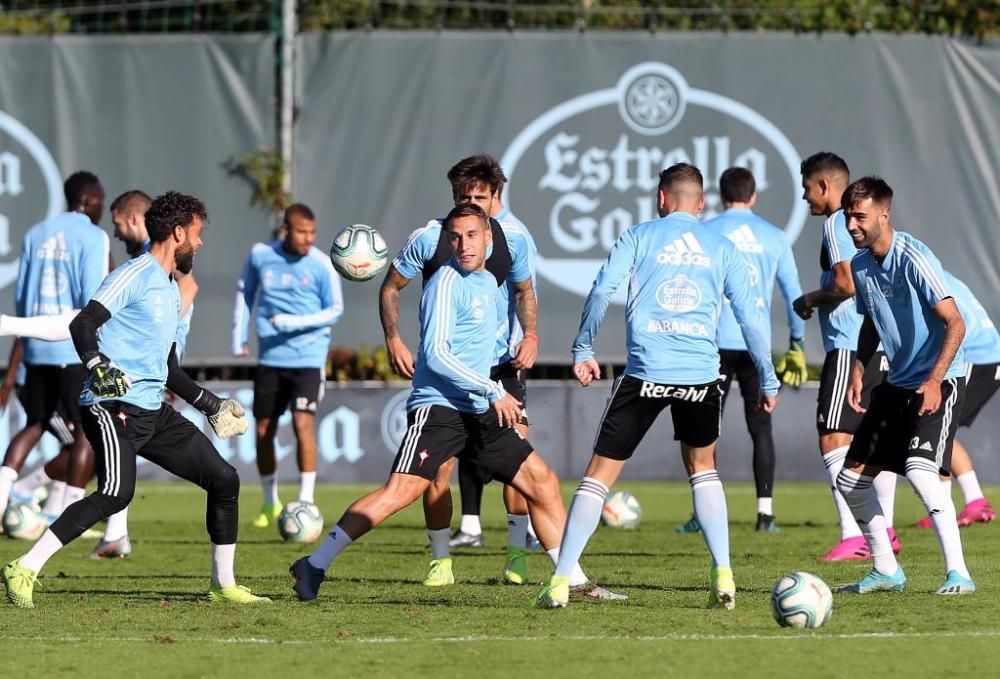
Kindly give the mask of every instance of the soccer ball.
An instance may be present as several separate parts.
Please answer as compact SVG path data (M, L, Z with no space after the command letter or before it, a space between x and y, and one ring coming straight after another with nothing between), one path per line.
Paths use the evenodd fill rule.
M380 273L388 263L388 247L382 236L372 227L361 224L354 224L340 231L334 239L330 252L331 261L338 272L347 279L354 281L366 281Z
M280 535L286 542L305 543L315 542L322 533L324 526L324 519L316 504L307 502L293 501L284 506L278 518L277 524Z
M641 507L637 499L630 493L626 491L616 491L607 498L602 510L602 522L609 527L630 529L638 527L641 517Z
M818 577L807 572L794 572L783 577L776 583L772 591L771 600L772 613L778 624L784 627L809 628L818 628L828 622L832 614L833 600L831 589Z
M6 535L13 539L20 539L32 541L38 540L48 527L48 523L39 508L29 503L13 503L8 505L2 517L2 526Z

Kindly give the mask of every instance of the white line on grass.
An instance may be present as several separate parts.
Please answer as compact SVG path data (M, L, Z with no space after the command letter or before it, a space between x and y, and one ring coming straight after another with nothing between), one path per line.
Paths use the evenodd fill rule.
M176 637L169 635L152 635L148 637L119 637L45 636L4 636L4 641L58 643L187 643L263 645L298 645L403 644L499 642L561 642L572 641L587 642L624 641L647 642L682 641L737 641L744 640L767 641L810 641L856 639L904 639L932 637L937 638L1000 638L1000 630L968 631L835 633L831 634L789 631L777 634L734 634L724 635L675 633L651 636L588 636L584 635L553 637L505 636L484 635L422 638L398 637L348 637L299 640L285 640L257 637L235 638Z

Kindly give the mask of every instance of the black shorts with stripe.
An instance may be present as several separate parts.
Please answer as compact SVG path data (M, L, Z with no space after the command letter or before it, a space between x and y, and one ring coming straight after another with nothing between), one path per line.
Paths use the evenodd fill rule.
M533 451L533 447L512 428L499 426L495 412L491 409L481 414L463 413L444 406L432 405L415 408L407 413L407 429L392 467L392 472L414 475L430 480L434 478L439 468L452 457L458 456L475 464L484 483L495 479L507 484L511 483L524 461Z
M600 423L594 447L595 454L618 460L628 460L664 408L670 407L674 430L674 439L695 447L704 447L716 441L720 433L723 391L721 380L701 385L676 385L658 384L627 375L621 375L615 381Z
M48 426L53 415L59 415L69 422L79 422L81 418L79 402L87 372L82 364L71 365L26 365L25 380L22 403L27 417L27 426L38 423Z
M74 433L76 426L68 417L62 404L60 402L45 424L44 429L58 440L61 446L66 446L74 443ZM25 409L26 398L23 386L19 385L15 387L15 394L23 409Z
M290 407L292 411L315 413L325 394L325 377L323 368L279 368L271 366L259 365L256 370L254 378L254 396L253 413L255 418L278 418Z
M827 354L823 365L817 402L816 426L820 434L833 431L854 434L861 422L861 414L850 407L847 397L851 374L857 353L846 349L835 349ZM888 372L888 360L882 352L877 352L866 369L863 383L862 404L866 406L875 387L883 382Z
M959 425L961 427L971 427L979 413L994 395L1000 387L1000 363L992 364L970 365L966 375L967 382Z
M941 405L935 413L919 415L924 397L915 390L884 383L877 386L872 390L870 401L854 436L846 458L851 461L903 474L907 471L907 467L923 467L935 473L949 474L952 443L958 427L965 390L965 377L945 379L941 385Z
M499 381L506 392L522 403L522 415L520 423L528 427L529 423L527 412L526 371L522 369L516 369L508 362L491 367L490 379L495 382Z

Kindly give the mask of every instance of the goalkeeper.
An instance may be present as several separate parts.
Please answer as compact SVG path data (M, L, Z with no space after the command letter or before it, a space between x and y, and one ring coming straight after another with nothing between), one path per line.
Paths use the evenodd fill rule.
M704 228L725 236L735 244L747 263L755 307L761 310L764 317L769 319L775 281L779 285L786 306L791 346L776 366L776 373L785 385L798 388L806 378L806 357L804 349L805 322L794 312L793 303L802 293L798 272L790 246L779 228L753 213L757 198L754 175L744 167L732 167L720 176L720 197L726 210L704 224ZM724 408L734 377L738 382L743 401L745 418L753 447L753 463L757 500L756 530L760 532L778 532L774 519L773 494L776 460L770 413L756 406L761 383L730 305L726 299L718 325L717 338L720 356ZM695 532L701 529L695 518L678 527L678 532ZM770 339L770 327L763 328Z
M248 605L268 601L235 584L234 561L238 522L239 479L236 470L220 456L209 439L194 425L161 400L165 386L206 415L215 433L222 439L246 432L248 424L241 406L233 400L222 400L190 379L178 365L175 342L181 299L173 274L190 272L196 252L202 247L201 231L208 214L199 199L172 192L155 199L145 216L151 244L149 251L117 268L102 283L92 299L70 324L72 340L89 374L80 400L84 430L96 453L98 491L69 506L25 555L4 567L2 573L8 600L20 607L33 607L32 592L39 571L49 558L96 523L125 508L134 496L137 454L207 491L206 525L212 544L212 573L208 599Z

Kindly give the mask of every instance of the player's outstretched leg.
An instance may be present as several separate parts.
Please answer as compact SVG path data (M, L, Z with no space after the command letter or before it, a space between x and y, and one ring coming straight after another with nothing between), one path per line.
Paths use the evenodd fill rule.
M423 508L432 557L427 576L423 582L425 586L434 587L449 586L455 584L452 559L450 553L450 524L453 511L453 506L450 488L450 477L455 465L455 457L442 465L423 495Z
M107 526L104 534L88 557L93 560L124 558L132 554L132 548L128 533L128 507L108 518Z
M505 486L503 493L504 504L507 511L508 539L506 550L506 559L503 576L506 583L518 585L525 584L528 578L527 565L527 555L528 529L530 522L528 501L511 486Z
M462 513L460 526L450 538L450 547L484 547L484 542L480 517L484 483L480 475L477 465L472 461L463 459L458 462L458 474Z
M277 464L274 448L274 439L276 435L278 423L278 417L257 416L256 433L257 466L262 490L262 503L260 511L253 521L253 526L257 528L266 528L274 523L280 514L282 506L278 493ZM255 395L257 387L255 382Z
M904 591L907 581L904 571L897 561L893 553L885 519L873 485L873 477L879 473L880 469L867 469L862 466L855 465L849 468L845 466L838 475L837 486L848 504L861 530L872 555L873 567L869 574L856 583L843 588L843 592L864 594L876 591Z
M831 481L831 490L840 525L841 537L839 542L819 559L828 562L859 560L867 560L871 558L871 553L851 510L846 500L838 487L837 479L842 468L849 448L849 444L835 445L843 440L850 441L850 436L838 432L830 432L820 435L820 444L824 464Z
M897 475L890 471L884 471L875 477L873 484L874 489L885 518L889 537L894 554L898 555L901 550L901 544L894 528L894 507L897 479Z

